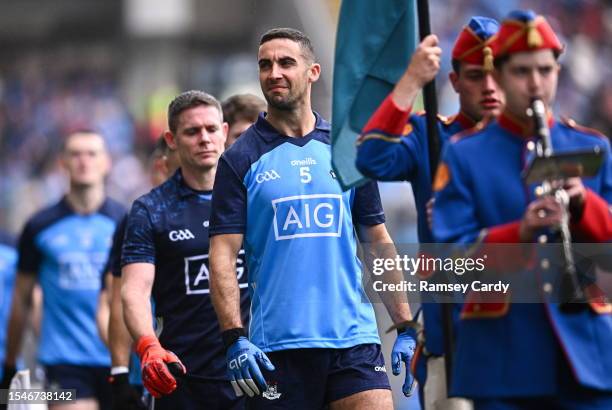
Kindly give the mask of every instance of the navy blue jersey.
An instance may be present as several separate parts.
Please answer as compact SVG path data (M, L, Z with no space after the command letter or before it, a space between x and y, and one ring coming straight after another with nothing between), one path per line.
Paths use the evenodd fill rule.
M7 325L11 307L11 300L14 283L17 260L17 253L15 247L13 238L4 232L0 231L0 361L4 362L5 358L5 352L7 332Z
M121 254L127 223L127 214L120 222L117 227L113 235L113 242L109 256L104 271L106 273L110 272L114 277L121 277Z
M225 355L219 327L209 294L209 265L208 261L209 239L208 227L211 208L211 193L192 190L184 183L180 169L171 178L136 201L129 214L121 258L121 266L136 263L149 263L155 265L155 278L152 292L156 315L161 326L159 337L161 345L177 354L190 373L221 380L226 380ZM247 274L240 258L237 275L242 288L241 303L244 313L248 312Z
M20 273L36 275L43 293L43 315L38 353L39 361L46 365L67 364L97 366L108 366L110 362L109 354L99 337L96 325L96 312L103 268L108 256L116 224L125 213L123 206L107 198L99 210L85 215L75 213L65 198L54 205L38 212L27 222L19 241L19 257L18 268Z
M215 180L211 221L211 235L238 233L244 234L252 304L251 312L250 339L264 351L304 348L346 348L365 343L380 343L372 305L368 303L361 282L361 265L356 252L357 244L353 223L370 226L385 222L376 182L370 182L359 188L343 192L331 168L330 124L317 115L315 129L303 138L293 138L278 134L261 113L257 122L221 157Z

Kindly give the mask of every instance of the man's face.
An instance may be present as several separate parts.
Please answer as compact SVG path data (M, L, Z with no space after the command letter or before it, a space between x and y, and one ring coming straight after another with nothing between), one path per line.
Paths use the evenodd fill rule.
M461 110L467 115L474 120L479 121L485 118L499 115L504 103L504 95L491 74L486 72L481 65L465 63L460 63L459 73L451 72L449 76L454 89L459 95Z
M550 108L555 96L560 67L551 50L540 50L533 52L525 52L512 54L496 73L498 82L506 94L506 100L507 110L516 117L526 120L528 118L526 111L530 106L532 98L537 97L541 98L547 108Z
M227 133L227 123L222 122L219 110L215 106L200 105L180 112L176 133L167 132L165 136L169 147L176 150L180 160L181 166L202 171L206 171L216 167L218 159L223 152Z
M262 91L270 107L282 110L292 110L305 100L308 95L311 84L319 79L320 65L310 61L305 57L299 44L289 39L273 39L262 44L259 49L258 56L259 78Z
M226 149L230 147L238 138L241 134L249 128L253 123L253 122L246 120L238 120L229 127L227 139L225 145Z
M63 166L68 173L71 185L79 187L89 187L104 184L104 179L110 169L110 161L103 138L99 135L91 133L78 133L68 137L61 160Z

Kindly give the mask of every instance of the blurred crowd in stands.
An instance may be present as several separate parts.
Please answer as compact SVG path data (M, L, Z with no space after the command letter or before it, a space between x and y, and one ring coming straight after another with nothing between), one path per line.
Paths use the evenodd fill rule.
M135 107L128 107L120 85L121 62L114 61L101 63L71 64L53 53L26 55L0 67L0 226L15 233L19 231L25 219L42 206L56 200L64 190L56 156L65 134L73 129L92 128L104 134L113 156L114 166L109 181L109 194L126 204L149 189L144 169L146 158L156 137L148 124L155 119L134 115ZM612 18L612 2L597 0L558 0L554 1L516 0L430 0L432 29L440 38L445 53L441 73L437 82L441 114L454 114L459 104L446 76L451 69L449 53L458 31L472 15L485 15L500 19L512 9L531 8L546 15L568 48L561 61L563 66L559 89L557 116L570 116L583 125L599 129L608 136L612 135ZM392 234L399 242L415 240L411 194L386 195L396 190L399 184L386 184L381 189L391 228L396 227ZM194 84L178 84L181 89L194 88Z

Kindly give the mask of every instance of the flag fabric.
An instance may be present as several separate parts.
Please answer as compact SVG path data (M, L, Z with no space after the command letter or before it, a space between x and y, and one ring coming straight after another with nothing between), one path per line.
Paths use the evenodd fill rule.
M344 0L341 5L337 31L333 83L332 122L332 164L341 186L345 190L364 182L366 178L355 168L356 148L356 141L362 128L379 105L390 92L405 70L417 42L417 25L415 0Z

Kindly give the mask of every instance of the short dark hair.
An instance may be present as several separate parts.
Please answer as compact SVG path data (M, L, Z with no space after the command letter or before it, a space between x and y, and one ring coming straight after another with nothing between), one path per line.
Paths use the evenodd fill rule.
M264 100L252 94L238 94L232 96L225 100L222 104L224 119L230 126L239 121L244 121L255 122L260 112L266 111L266 104Z
M259 44L260 46L265 43L274 39L289 39L299 44L303 52L303 56L310 61L314 62L316 59L313 47L310 38L297 29L289 28L274 28L265 32L261 38Z
M187 109L202 105L216 107L222 120L223 120L223 113L220 102L213 96L203 91L197 90L189 90L191 91L186 91L180 94L172 100L168 107L168 125L169 129L172 133L176 132L178 125L178 120L181 113Z

